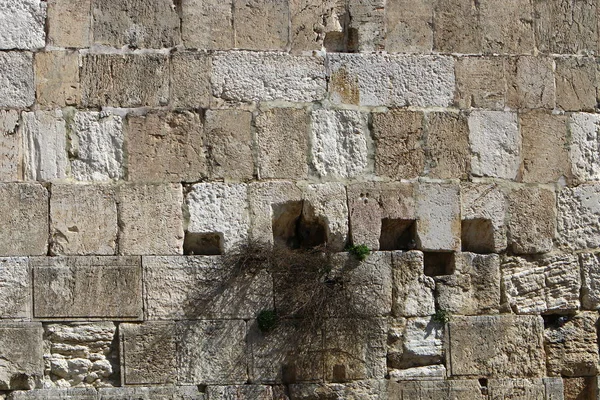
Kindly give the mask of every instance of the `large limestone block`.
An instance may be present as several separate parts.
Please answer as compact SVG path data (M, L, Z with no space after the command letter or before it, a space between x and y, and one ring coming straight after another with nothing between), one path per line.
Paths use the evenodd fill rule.
M142 270L139 257L61 257L55 258L37 257L30 260L32 267L34 306L34 317L42 319L83 319L87 318L118 319L137 319L142 317Z
M98 391L98 400L204 400L206 397L205 393L202 393L197 386L188 385L186 386L173 386L135 387L126 387L100 388Z
M558 194L557 203L558 215L557 222L558 242L561 247L575 250L600 247L600 185L582 185L572 188L563 188Z
M22 153L22 130L18 129L20 123L19 112L12 110L0 110L0 181L15 181L22 178L22 163L21 159Z
M574 178L580 182L600 180L600 155L598 151L600 144L600 118L597 114L585 113L572 113L568 120L568 131L571 136L569 151L569 157L570 165Z
M553 240L555 236L556 226L555 195L552 189L522 187L510 191L507 196L508 204L508 215L509 249L515 253L522 254L542 253L550 251L553 247Z
M76 3L71 0L48 0L48 43L56 47L79 48L84 48L89 46L91 41L91 0L78 0Z
M79 58L78 53L66 51L36 52L35 59L36 91L37 101L40 105L50 107L62 107L66 105L77 105L80 101L79 70Z
M126 385L141 384L158 384L177 383L177 362L176 358L177 348L176 325L171 322L148 322L141 324L123 323L119 325L122 383Z
M372 121L375 152L375 172L378 176L390 178L395 180L417 178L423 173L425 162L425 154L423 132L424 118L423 113L396 109L383 113L373 113Z
M503 60L498 57L459 57L456 62L456 82L457 88L455 97L455 101L461 109L476 108L485 108L495 110L503 109L505 104L506 96L506 83Z
M261 385L236 385L222 386L212 385L207 387L207 395L209 399L222 400L230 400L234 399L239 400L269 400L273 399L273 390L271 386Z
M118 226L116 194L113 187L105 185L88 185L54 184L51 189L50 210L50 249L53 255L114 255L116 251Z
M548 57L520 56L505 59L505 71L507 87L507 97L506 102L507 106L513 109L530 109L538 108L553 109L555 104L555 97L556 93L554 78L554 60Z
M69 164L67 148L67 127L63 112L59 110L51 111L39 111L22 113L23 125L22 131L23 135L23 165L25 179L31 180L46 181L66 178Z
M213 95L223 100L237 102L269 101L280 100L292 102L309 102L324 99L326 91L326 81L324 59L318 56L293 56L283 53L269 52L265 53L238 51L217 54L214 58L211 78Z
M45 35L46 2L39 0L8 0L3 3L3 7L0 10L0 26L2 26L0 33L0 50L23 49L33 50L45 47Z
M209 1L201 0L183 0L181 3L182 33L182 38L186 48L192 48L212 50L227 49L233 48L234 42L233 17L232 13L233 7L233 0L213 0Z
M43 186L35 184L0 183L0 190L0 229L0 256L43 255L47 254L48 242L48 192Z
M423 52L427 53L431 51L433 46L433 14L434 2L430 0L420 0L416 1L404 0L398 0L386 4L386 26L387 30L385 38L385 47L388 52L409 52L414 53Z
M510 0L499 2L492 0L483 0L476 5L479 12L479 18L483 34L482 41L482 50L486 53L506 53L513 54L534 53L535 43L533 24L533 6L529 0Z
M563 388L562 379L558 378L536 378L530 379L519 378L515 379L489 379L487 387L490 399L511 399L554 400L563 400Z
M528 377L543 376L545 372L545 360L543 346L543 319L538 316L525 316L504 315L500 316L453 317L447 326L449 339L448 345L449 353L449 374L454 377L465 376L516 377Z
M153 255L182 254L184 234L183 227L183 190L181 184L133 184L120 186L118 197L120 206L119 211L119 254L128 255L142 254L147 255Z
M403 369L388 369L390 380L394 380L398 382L403 381L419 381L442 380L446 378L446 368L442 365L426 365L428 366L414 367ZM389 359L389 352L388 354L388 361Z
M236 266L227 265L227 260L218 256L199 256L189 257L166 256L162 257L143 257L145 280L145 307L147 319L190 319L229 318L251 319L261 310L273 308L273 284L270 275L265 271L238 271Z
M286 50L288 42L289 18L289 11L288 2L268 0L233 0L233 21L235 32L235 48L251 50Z
M343 30L344 20L344 15L346 11L346 3L342 0L291 0L289 3L291 27L291 35L290 39L292 52L298 52L327 49L327 51L345 51L345 43Z
M467 179L471 170L470 161L469 134L468 119L464 113L458 113L432 112L426 114L427 138L426 151L428 176L432 178L445 179L457 178L463 180Z
M316 383L294 384L289 385L290 400L322 400L333 399L356 400L375 400L387 398L387 380L379 379L368 379L345 383Z
M567 111L594 111L597 104L597 95L596 91L597 83L597 68L596 59L591 57L580 58L578 57L572 57L568 58L556 58L556 65L555 77L556 87L556 104L558 108Z
M386 0L359 0L347 3L347 11L349 19L349 26L350 32L354 31L356 36L355 43L351 43L351 50L362 52L372 52L384 50L384 43L386 34L385 29L385 14Z
M189 108L208 107L211 99L211 91L210 80L212 68L212 58L205 52L177 52L172 55L171 62L170 90L171 102L172 106L182 108Z
M453 184L421 183L418 187L416 197L417 235L417 240L420 249L437 251L444 250L459 250L461 246L460 229L460 186Z
M355 178L365 173L368 166L368 149L367 145L368 135L368 115L357 111L345 110L315 110L312 114L311 145L311 151L312 167L318 176L322 178Z
M475 380L400 380L396 382L393 381L389 383L389 399L413 399L418 400L441 399L461 399L484 400L489 398L482 393L481 385Z
M326 241L328 248L334 251L340 251L345 247L348 236L348 211L346 189L344 185L340 183L325 183L321 184L312 184L306 187L304 194L304 200L302 214L311 220L319 220L323 222L326 228Z
M308 130L310 122L310 118L306 110L302 109L282 108L273 108L261 112L256 119L258 154L258 172L261 179L306 179L308 172L307 156L308 152Z
M205 321L179 322L177 334L179 338L178 355L178 382L194 384L245 384L247 379L246 322L242 320L203 320Z
M127 170L129 179L133 181L152 182L176 182L197 181L207 176L206 157L203 146L204 133L200 114L190 111L182 111L173 113L154 112L141 116L129 114L127 118L125 140L127 144Z
M390 329L390 333L388 336L388 345L393 342L393 348L388 347L388 367L404 369L411 369L417 367L430 366L443 363L443 349L442 345L443 333L443 325L438 322L433 321L430 317L421 317L419 318L410 318L403 323L400 329Z
M94 388L54 388L50 389L42 389L22 391L12 391L8 398L11 400L69 400L73 399L86 400L98 400L98 391Z
M169 67L167 57L161 54L87 54L82 56L81 78L82 96L82 102L84 106L92 107L96 106L133 107L167 105L169 96Z
M479 20L479 8L470 0L440 0L435 3L433 25L435 27L434 44L434 51L454 53L463 53L472 54L481 52L483 37L482 29Z
M570 377L589 376L597 376L599 360L597 338L598 314L594 312L583 312L571 317L563 317L554 323L550 323L545 330L545 349L548 361L547 366L549 376L566 376Z
M126 45L132 48L169 48L177 45L181 42L180 33L181 22L174 4L171 0L92 0L93 29L94 43L109 45L119 48Z
M43 345L42 340L43 332L42 323L26 322L19 323L0 323L0 351L2 355L2 362L0 366L0 388L4 390L27 389L33 389L40 386L44 370L43 357Z
M600 253L580 253L579 258L581 269L581 281L582 286L581 291L581 298L582 308L588 310L593 310L600 309Z
M31 310L31 278L27 258L23 257L14 257L6 258L2 257L0 260L0 297L2 300L0 303L0 319L29 319L32 317Z
M579 297L581 282L577 255L550 255L540 257L536 259L528 259L517 257L508 257L503 260L502 267L503 295L514 312L520 314L535 314L563 310L577 310L580 304Z
M521 139L518 127L517 115L511 112L495 111L475 111L470 114L468 123L469 127L469 136L472 154L471 161L472 173L477 176L483 176L510 179L516 179L521 159Z
M368 54L332 54L327 57L330 77L330 91L332 99L335 103L341 103L365 106L436 106L445 107L451 104L454 96L455 82L453 58L444 56L428 56Z
M212 183L200 183L192 186L191 191L186 195L185 204L189 218L187 231L192 233L219 234L221 238L221 250L227 251L244 242L248 238L249 218L247 198L247 188L246 184Z
M207 110L205 116L205 138L208 151L208 162L209 172L212 179L221 179L237 181L244 181L252 179L254 175L252 116L251 112L238 110Z
M430 277L424 275L424 262L423 253L419 251L410 251L406 252L396 252L392 253L393 278L393 315L406 317L417 316L427 316L435 313L435 301L434 297L435 281Z
M15 108L29 107L35 102L35 92L33 62L33 57L31 53L25 52L0 52L0 107L4 108L8 107ZM11 2L17 4L17 1Z

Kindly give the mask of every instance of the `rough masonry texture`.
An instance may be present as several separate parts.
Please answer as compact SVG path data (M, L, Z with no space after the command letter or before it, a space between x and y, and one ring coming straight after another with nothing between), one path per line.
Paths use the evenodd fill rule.
M0 400L155 400L569 400L600 399L600 23L599 0L0 0Z

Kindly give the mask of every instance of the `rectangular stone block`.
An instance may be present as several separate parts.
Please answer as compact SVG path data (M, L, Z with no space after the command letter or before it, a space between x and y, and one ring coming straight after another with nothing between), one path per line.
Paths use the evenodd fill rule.
M127 168L128 178L133 181L144 182L191 182L200 180L208 175L208 170L204 147L204 133L201 115L191 111L180 111L171 113L159 112L151 112L145 115L128 114L125 132L125 139L127 143Z
M308 220L321 221L325 226L326 243L328 248L333 251L342 251L347 242L348 236L348 211L346 189L344 185L340 183L325 183L321 184L312 184L307 186L304 192L303 214Z
M525 316L504 315L500 316L453 317L447 326L449 338L449 374L453 377L468 376L509 377L530 377L543 376L545 372L545 362L543 346L543 319L539 316Z
M434 251L447 250L457 250L461 248L460 221L460 189L459 185L449 184L420 183L416 193L417 239L418 247L422 250L430 250Z
M245 338L246 334L246 323L242 320L206 320L191 322L179 322L177 334L180 340L178 350L178 383L201 384L243 384L247 382L247 354Z
M556 106L565 111L594 111L597 103L597 85L598 87L597 65L595 59L591 57L569 57L567 58L556 58L555 80L556 84Z
M119 211L119 254L128 255L182 254L184 237L182 203L183 205L183 190L181 184L131 184L121 186L118 193Z
M556 90L554 80L554 60L548 57L520 56L522 57L513 57L505 59L505 70L507 86L507 98L506 102L507 106L513 109L529 109L537 108L554 109L555 105Z
M470 160L468 117L462 113L432 112L425 115L427 130L427 136L426 152L428 176L432 178L445 179L457 178L463 180L467 179L471 171Z
M152 48L156 49L173 47L181 43L180 28L181 22L176 9L171 0L92 0L93 31L94 43L108 45L119 48L126 45L132 48Z
M204 400L207 396L201 392L197 386L156 386L154 387L107 387L98 389L98 400Z
M0 323L0 352L2 355L2 363L0 366L0 386L1 390L33 389L40 386L44 370L43 355L43 344L42 340L43 330L41 323L29 322L21 322L19 323Z
M18 129L20 124L20 115L17 111L11 110L0 110L0 181L16 181L22 179L22 160L21 162L23 144L22 143L22 130Z
M488 382L488 393L491 399L518 399L563 400L563 395L562 390L556 391L544 381L551 378L536 378L530 379L518 378L516 379L490 379Z
M320 51L323 47L328 51L345 51L347 44L343 31L345 22L344 17L346 10L346 3L342 0L290 0L289 5L291 28L291 35L290 39L292 52L306 52L314 50Z
M479 11L476 5L470 0L438 0L435 6L433 24L435 28L434 43L434 51L453 53L479 53L482 47L483 37L482 28L479 21Z
M385 48L388 52L406 52L415 53L422 52L426 53L431 52L433 45L433 19L434 1L430 0L420 0L416 1L404 0L399 0L387 3L385 12L387 32L385 38L386 41Z
M328 58L328 71L330 78L329 90L333 102L337 104L351 104L365 106L392 106L403 107L408 105L425 107L430 106L446 107L452 104L455 88L454 59L446 56L428 56L368 54L330 54Z
M234 4L233 10L233 21L235 32L235 48L251 50L286 50L288 42L289 18L289 11L288 2L275 1L271 0L233 0Z
M30 259L33 277L34 317L40 319L137 319L142 318L142 270L139 257L61 257L57 258L39 257Z
M318 56L293 56L283 53L269 52L265 53L238 51L217 54L214 58L211 78L213 96L226 101L237 102L270 101L279 100L291 102L310 102L324 99L326 92L326 81L324 59Z
M391 381L389 385L389 398L396 398L422 400L435 399L444 399L448 398L457 399L462 399L483 400L489 398L482 393L481 385L475 380L447 380L443 381L437 380L425 380L423 381Z
M0 303L0 319L31 319L32 315L31 310L31 278L27 257L2 257L0 260L0 297L2 300Z
M9 50L14 49L33 50L45 47L45 35L46 2L39 0L7 0L0 11L0 24L3 28L0 33L0 50Z
M506 83L504 63L500 57L459 57L456 62L455 70L456 72L456 88L455 101L461 109L476 108L483 108L495 110L503 110L506 100Z
M56 47L77 48L84 48L89 46L92 40L91 25L91 0L79 0L75 2L71 0L48 0L48 43Z
M169 66L167 56L160 54L84 54L81 60L82 105L89 107L100 107L104 106L127 107L160 106L167 105L169 96Z
M579 256L579 261L581 268L581 304L583 309L590 310L600 309L600 254L596 253L581 253Z
M50 210L50 250L53 255L114 255L116 251L118 226L116 194L113 187L106 185L88 185L54 184L51 189Z
M144 384L158 384L177 383L177 362L176 358L177 348L176 325L171 322L147 322L142 324L123 323L119 325L120 350L121 358L121 377L123 385Z
M219 386L215 385L207 387L207 393L209 399L222 400L236 399L237 400L269 400L273 399L273 391L271 386L261 385L241 385Z
M396 252L392 253L393 278L393 315L397 317L427 316L435 314L435 302L434 295L435 283L432 277L425 276L424 271L424 257L422 252L418 251L409 251L407 252Z
M0 82L0 108L22 108L31 106L35 101L35 90L34 79L33 58L32 53L11 51L13 52L0 52L0 74L3 78ZM18 4L21 2L16 0L10 3Z
M530 0L511 0L500 2L492 0L483 0L475 5L479 12L479 19L483 33L482 42L482 50L486 53L530 54L534 52L535 44L533 21L533 7Z
M557 194L557 223L558 243L560 247L568 249L577 250L600 247L600 224L598 221L600 214L600 206L597 199L600 195L600 185L581 185L577 187L569 188L564 188Z
M534 314L561 311L571 311L576 310L580 307L579 297L581 282L578 260L576 255L554 255L530 259L515 257L508 257L503 260L502 267L503 295L513 312L520 314Z
M568 153L570 168L575 182L596 181L600 180L600 155L597 150L600 144L600 140L599 136L600 130L600 115L589 113L572 113L568 119L567 124L567 130L570 135L570 141Z
M7 398L11 400L68 400L76 398L82 400L98 400L98 391L94 388L54 388L50 389L41 389L22 391L13 391Z
M330 398L340 398L350 400L372 400L388 398L388 392L387 388L388 384L387 380L377 379L369 379L365 380L361 380L345 383L322 383L300 384L293 384L289 385L290 398L293 400L324 400Z
M53 51L36 53L35 58L36 90L36 95L37 101L40 105L48 107L63 107L66 105L78 105L80 101L79 68L79 57L76 52L62 51Z
M443 349L442 345L443 333L443 324L435 321L430 317L421 318L397 319L395 325L388 331L388 367L397 368L393 372L394 378L390 371L390 378L396 380L400 378L428 380L427 376L423 377L417 376L417 368L423 373L429 373L429 379L435 379L432 375L441 369L443 374L439 379L445 379L445 369L441 364L443 360Z
M171 56L170 89L171 103L173 107L184 108L189 108L208 107L211 99L211 91L210 80L212 68L212 59L206 52L176 52Z
M0 256L12 256L43 255L47 254L48 242L48 192L43 186L32 183L0 183L0 220Z
M223 1L215 0L208 1L202 0L184 0L181 2L182 34L182 38L186 48L192 48L212 50L226 49L230 49L234 47L233 11L233 0L227 0Z
M351 43L351 49L355 52L372 52L384 50L385 36L385 14L386 0L358 0L347 3L347 11L349 18L349 28L354 31L356 36L355 43Z
M23 158L24 179L30 180L47 181L66 178L69 162L67 148L67 126L62 110L46 111L37 110L33 112L22 112Z

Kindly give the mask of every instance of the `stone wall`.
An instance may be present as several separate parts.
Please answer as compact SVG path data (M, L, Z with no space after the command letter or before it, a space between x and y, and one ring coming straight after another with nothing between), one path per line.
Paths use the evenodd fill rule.
M599 0L0 0L0 399L257 399L261 400L388 399L596 399L599 364L598 325L600 299L600 72L596 55L600 53ZM324 322L300 345L292 346L304 318L281 318L273 329L266 331L256 319L264 312L293 316L284 279L266 267L257 271L231 269L231 257L248 242L297 248L325 247L332 261L317 289L344 286L347 308L323 303ZM372 252L363 262L343 250L349 245L366 245ZM297 288L303 288L303 274L297 273ZM361 318L347 311L360 308Z

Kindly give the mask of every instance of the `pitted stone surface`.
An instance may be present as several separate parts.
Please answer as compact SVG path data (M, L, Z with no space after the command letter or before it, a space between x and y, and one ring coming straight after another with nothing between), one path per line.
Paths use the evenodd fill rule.
M76 4L70 0L48 0L48 40L49 44L59 47L69 47L78 48L90 46L91 36L91 17L90 13L91 7L91 0L79 0Z
M558 224L557 222L558 241L561 247L574 250L600 247L600 185L581 185L577 187L569 188L564 188L557 194Z
M33 57L31 53L25 52L14 52L0 52L0 107L5 108L29 107L34 103L35 99L34 70L33 72ZM19 0L10 2L16 4Z
M571 139L569 155L573 174L578 181L595 181L600 180L600 154L597 152L600 145L600 139L599 135L600 129L600 116L595 114L583 113L572 113L568 122L569 131L571 135Z
M177 52L172 55L171 60L170 97L171 103L174 107L187 108L208 107L210 102L211 87L210 86L210 79L212 68L212 58L205 52Z
M182 26L182 35L183 41L186 47L212 50L227 49L233 48L233 41L234 37L233 26L233 0L212 0L208 1L202 0L184 0L181 2Z
M250 50L285 50L288 42L289 16L289 7L287 1L253 0L233 0L233 21L235 32L235 47Z
M31 279L27 257L2 257L0 260L0 299L0 319L29 319L32 317L31 308Z
M581 281L582 279L581 298L582 308L588 310L600 309L600 254L596 253L581 253L579 257L581 268Z
M0 25L2 28L0 31L0 50L21 49L35 50L45 46L45 36L44 24L46 16L46 3L41 0L6 0L0 9Z

